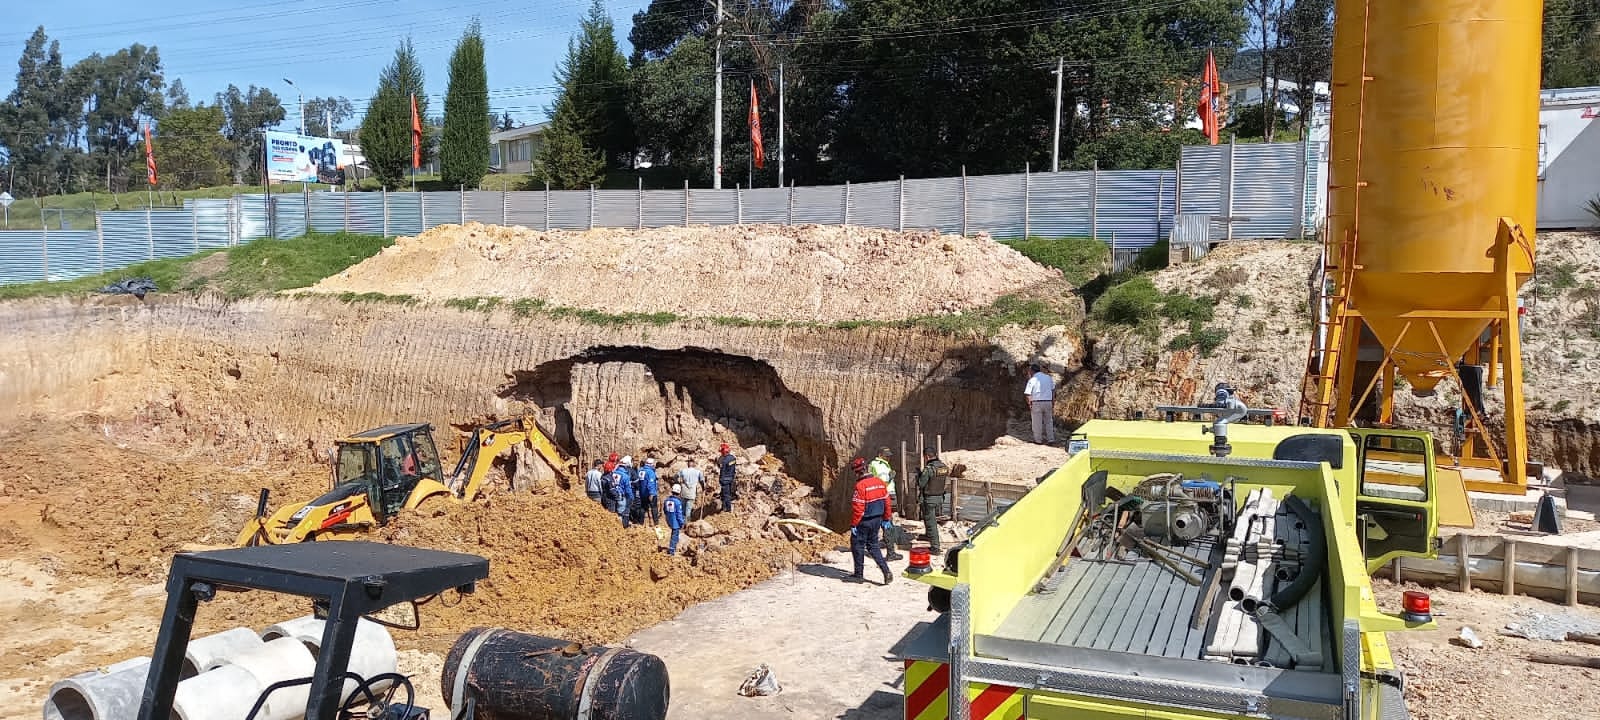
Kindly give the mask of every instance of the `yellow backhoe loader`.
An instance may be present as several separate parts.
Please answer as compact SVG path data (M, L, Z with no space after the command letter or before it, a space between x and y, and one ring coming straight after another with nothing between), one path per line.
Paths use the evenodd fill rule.
M338 440L332 468L332 486L329 492L310 501L287 505L268 515L268 489L261 489L256 513L238 535L237 545L281 544L315 540L352 539L386 523L403 509L413 509L432 497L447 497L459 503L476 500L496 456L520 444L530 449L561 478L576 478L576 467L530 417L525 416L478 427L462 445L460 459L451 473L445 475L430 425L423 423L389 425L375 428Z

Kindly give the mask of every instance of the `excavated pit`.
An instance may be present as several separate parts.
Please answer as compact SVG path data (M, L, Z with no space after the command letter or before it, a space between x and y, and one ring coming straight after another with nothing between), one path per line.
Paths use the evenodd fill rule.
M552 422L557 442L576 451L585 461L615 451L627 454L705 452L724 439L739 447L762 446L782 460L793 476L821 491L829 486L839 456L826 437L822 411L804 396L790 388L769 362L700 347L663 349L641 346L604 346L591 348L570 357L546 362L530 370L511 372L513 381L498 392L501 397L538 406Z

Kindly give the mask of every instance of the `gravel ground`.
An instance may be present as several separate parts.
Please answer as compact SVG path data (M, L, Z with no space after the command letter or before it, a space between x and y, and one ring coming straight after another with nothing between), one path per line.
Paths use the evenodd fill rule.
M1533 663L1526 659L1529 654L1567 654L1600 659L1600 646L1510 637L1499 633L1508 625L1517 625L1543 636L1600 628L1600 608L1589 606L1567 607L1523 596L1508 597L1476 591L1465 593L1375 579L1372 583L1380 608L1398 608L1402 590L1423 590L1431 596L1439 630L1388 633L1388 640L1398 665L1406 674L1408 707L1414 720L1480 720L1505 717L1520 720L1573 720L1600 717L1600 670ZM1463 625L1471 627L1485 645L1479 650L1452 643Z

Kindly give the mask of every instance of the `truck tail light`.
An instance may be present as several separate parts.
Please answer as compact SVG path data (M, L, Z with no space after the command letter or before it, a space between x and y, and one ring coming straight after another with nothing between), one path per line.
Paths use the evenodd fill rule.
M1432 620L1431 609L1431 599L1428 594L1416 591L1404 591L1402 601L1402 617L1408 621L1415 622L1428 622Z

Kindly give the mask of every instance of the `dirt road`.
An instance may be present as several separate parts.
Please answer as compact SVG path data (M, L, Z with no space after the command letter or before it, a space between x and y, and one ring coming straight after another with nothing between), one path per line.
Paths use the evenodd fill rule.
M837 563L803 565L745 590L690 607L675 618L634 634L627 642L636 649L655 654L666 661L673 685L669 720L708 718L847 718L851 720L894 720L901 717L902 666L887 659L887 652L915 623L935 617L926 607L926 585L898 577L888 586L846 583L841 579L850 572L849 558ZM766 662L783 689L775 696L746 698L736 693L747 673ZM891 564L897 573L905 567L903 561Z

